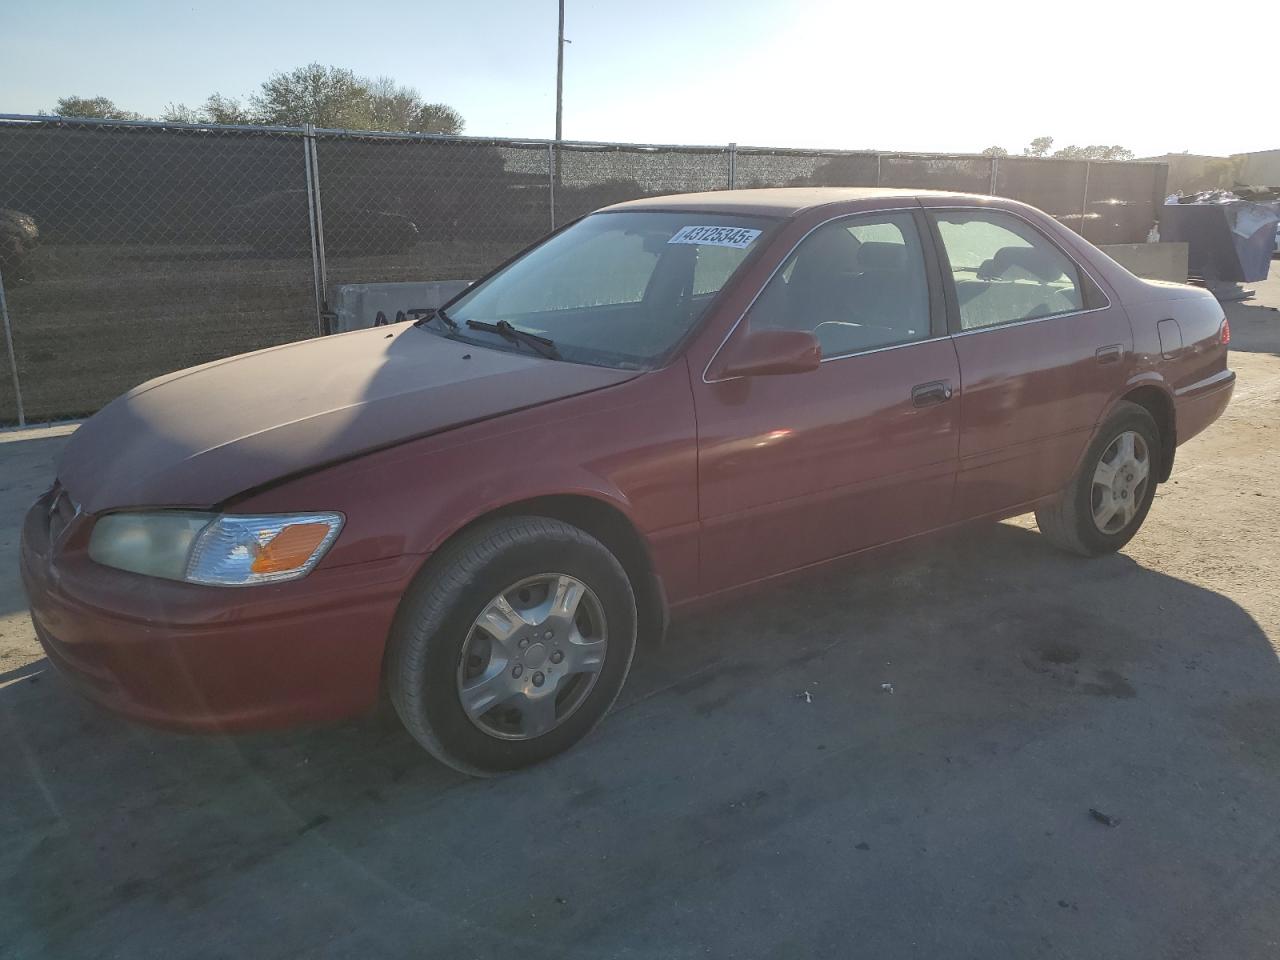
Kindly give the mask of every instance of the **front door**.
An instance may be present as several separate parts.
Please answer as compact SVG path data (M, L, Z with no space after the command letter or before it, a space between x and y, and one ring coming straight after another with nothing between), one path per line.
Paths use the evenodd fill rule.
M960 461L954 505L957 520L1015 509L1064 487L1105 408L1123 385L1132 358L1132 332L1122 307L1113 305L1097 282L1053 240L1028 220L1009 212L972 208L935 209L932 214L939 239L964 390L961 404Z
M940 285L919 210L856 215L834 220L813 230L777 270L726 344L754 329L812 330L823 348L823 362L815 372L707 381L702 371L692 371L698 427L702 589L710 592L786 571L940 526L948 517L956 464L959 429L959 363L944 324Z

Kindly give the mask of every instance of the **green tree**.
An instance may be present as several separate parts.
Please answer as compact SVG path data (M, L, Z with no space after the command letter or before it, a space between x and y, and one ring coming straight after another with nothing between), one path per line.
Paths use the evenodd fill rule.
M1029 145L1023 149L1023 155L1033 157L1044 157L1048 155L1053 143L1054 138L1049 136L1035 137Z
M389 77L367 78L343 68L312 63L287 72L275 72L246 100L215 93L195 108L179 102L167 104L159 119L176 123L242 125L249 124L296 126L311 124L319 127L458 135L464 129L463 115L447 104L427 102L416 88L399 84ZM61 97L52 113L62 116L130 120L147 119L140 114L120 109L107 97L85 98Z
M331 128L367 128L369 91L366 82L347 69L313 63L289 71L272 74L248 100L257 123L296 126L307 124Z
M982 156L993 157L1003 157L1008 156L1009 152L1007 149L999 146L989 146L982 151Z
M1070 145L1053 152L1053 156L1069 159L1100 160L1108 161L1133 159L1134 155L1133 151L1118 145L1091 145L1082 147L1074 145Z
M417 88L398 84L389 77L365 78L345 68L312 63L287 72L278 72L269 77L249 99L247 108L243 108L238 101L214 95L197 114L206 122L244 122L296 126L310 123L318 127L452 134L462 132L463 118L457 111L445 104L425 102Z
M60 98L51 113L57 116L79 118L125 120L138 120L145 119L141 114L121 109L111 99L104 97L85 98L74 95Z

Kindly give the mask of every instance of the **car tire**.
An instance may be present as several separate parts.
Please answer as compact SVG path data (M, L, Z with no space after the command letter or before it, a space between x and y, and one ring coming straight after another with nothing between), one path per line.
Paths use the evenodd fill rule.
M1144 521L1154 498L1159 464L1163 456L1158 428L1150 413L1140 405L1123 400L1094 438L1082 459L1080 468L1067 487L1057 498L1036 508L1035 517L1041 533L1055 546L1072 553L1093 557L1117 551L1130 541ZM1109 487L1098 479L1107 457L1118 464L1117 451L1122 449L1126 435L1139 438L1131 442L1134 447L1145 447L1146 481L1136 486L1126 483L1122 474L1111 500L1103 503ZM1116 504L1117 512L1110 523L1100 523L1096 515L1105 515L1110 504Z
M423 569L404 597L389 638L385 677L390 700L408 732L437 759L457 770L473 776L491 776L541 762L565 750L587 735L610 709L625 682L636 646L637 612L633 588L620 562L602 543L579 528L551 518L518 515L480 524L443 548ZM552 592L556 584L578 584L577 612L533 623L544 609L554 609ZM524 624L502 639L479 622L494 623L496 609L516 611L502 626ZM501 683L494 706L479 714L477 687ZM578 650L591 649L599 660L579 673L571 672ZM546 729L547 690L551 690L553 725ZM539 712L544 730L525 717ZM536 605L520 610L525 599Z

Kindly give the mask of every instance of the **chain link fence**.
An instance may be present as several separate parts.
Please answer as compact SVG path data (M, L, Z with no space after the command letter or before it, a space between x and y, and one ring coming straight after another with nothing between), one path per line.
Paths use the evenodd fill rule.
M477 278L554 228L607 204L643 196L741 186L897 186L999 194L1037 205L1097 243L1141 242L1158 215L1168 171L1164 164L754 148L623 145L384 134L299 128L233 127L71 120L0 115L0 315L6 335L0 374L0 425L82 417L144 380L173 370L325 332L326 306L337 284Z
M188 366L314 334L317 328L307 225L304 139L288 131L235 131L41 123L0 125L0 207L30 215L40 236L1 264L25 420L43 420L86 415L143 380ZM14 389L0 399L0 423L19 420ZM294 251L297 223L303 224L303 249Z

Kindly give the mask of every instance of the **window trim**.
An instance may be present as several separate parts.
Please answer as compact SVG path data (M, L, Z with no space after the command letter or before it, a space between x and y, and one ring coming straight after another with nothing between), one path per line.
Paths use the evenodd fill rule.
M1113 303L1106 289L1087 266L1031 219L1015 211L999 207L958 205L924 207L943 278L944 295L947 303L948 327L951 337L967 336L1066 317L1077 316L1111 309ZM1079 284L1082 303L1086 302L1088 294L1084 278L1088 280L1105 301L1102 305L1049 314L1039 317L1010 320L966 330L962 328L954 273L938 225L936 214L941 211L955 211L980 214L1002 214L1023 221L1075 266L1081 276Z
M841 220L866 218L895 213L910 213L917 232L926 274L929 299L930 335L922 339L905 341L829 357L824 356L819 360L822 364L934 342L950 337L950 308L941 259L937 250L933 224L917 200L916 205L842 213L828 218L814 225L795 242L777 264L732 325L704 367L701 377L703 383L708 385L728 382L745 378L740 375L712 379L708 377L709 370L718 356L746 318L758 299L800 246L817 230Z

